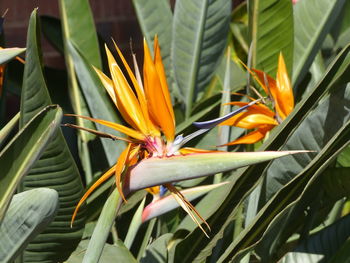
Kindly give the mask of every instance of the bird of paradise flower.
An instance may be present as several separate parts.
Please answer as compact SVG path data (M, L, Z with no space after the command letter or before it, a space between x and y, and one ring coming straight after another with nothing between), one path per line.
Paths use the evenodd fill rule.
M104 120L71 114L66 115L86 119L106 126L125 134L128 138L123 138L70 124L64 125L94 133L100 136L127 142L127 146L120 155L116 163L89 188L78 203L72 216L72 225L79 209L91 193L101 184L114 175L116 186L123 200L126 201L123 189L124 175L128 175L129 171L134 170L147 160L158 158L162 160L168 160L176 156L183 156L195 160L199 155L208 161L213 158L217 161L222 159L226 162L237 162L226 167L214 167L217 172L236 168L284 156L293 152L228 153L183 147L191 139L209 130L222 122L252 106L260 100L255 100L224 116L205 123L206 127L184 137L180 134L175 138L175 117L168 88L157 37L154 38L154 59L151 55L145 40L144 42L143 82L136 62L135 65L135 75L131 70L123 55L115 43L115 47L132 83L131 87L109 49L105 46L111 75L111 79L99 70L95 69L104 87L124 119L130 127ZM145 189L153 195L155 200L161 196L164 188L168 190L174 198L204 233L208 237L207 233L201 225L203 223L210 229L208 224L195 208L173 184L164 182L163 186L155 186ZM149 218L149 208L144 217ZM208 171L200 171L204 176Z
M294 98L291 84L286 67L283 55L280 53L278 61L278 66L276 79L273 78L260 70L246 68L268 95L272 103L272 110L262 103L258 103L249 107L245 112L242 112L222 122L220 125L228 125L248 129L256 129L246 135L226 144L227 145L249 144L253 144L263 139L271 129L278 125L290 114L294 107ZM236 102L238 101L229 103L229 104L241 107L250 104L247 102Z
M133 88L130 86L121 69L107 46L105 47L108 60L109 68L111 75L111 79L98 69L95 69L103 85L123 118L131 127L103 120L72 114L67 114L67 116L73 116L89 120L106 126L123 133L129 137L123 138L70 124L66 124L66 126L85 130L101 136L119 140L127 141L127 146L119 157L116 163L91 186L83 196L77 205L72 217L71 223L73 223L79 209L82 204L95 189L109 178L114 175L117 188L122 198L126 201L123 191L122 181L122 175L132 166L144 159L154 157L164 158L175 155L185 155L193 153L206 153L215 151L210 151L185 147L181 147L187 142L193 138L209 130L210 129L202 129L188 136L184 137L182 135L175 137L175 117L168 88L157 37L154 38L154 56L153 60L145 40L144 43L144 51L143 82L142 82L139 70L135 62L135 76L130 68L121 52L115 43L114 44L131 81ZM168 183L163 186L156 186L145 189L155 197L161 195L164 187L172 194L174 198L200 228L207 235L196 216L210 229L209 225L201 216L190 202L172 184ZM212 126L213 126L250 106L250 104L221 118L216 119Z

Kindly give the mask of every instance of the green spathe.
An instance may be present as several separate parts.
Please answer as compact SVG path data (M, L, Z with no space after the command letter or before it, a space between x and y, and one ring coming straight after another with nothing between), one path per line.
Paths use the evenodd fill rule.
M164 158L152 158L146 159L140 162L132 168L129 171L125 181L125 192L132 192L141 189L172 182L192 179L205 176L213 175L217 173L230 171L238 168L274 159L288 155L305 152L305 151L268 151L264 152L224 152L202 153L175 156Z

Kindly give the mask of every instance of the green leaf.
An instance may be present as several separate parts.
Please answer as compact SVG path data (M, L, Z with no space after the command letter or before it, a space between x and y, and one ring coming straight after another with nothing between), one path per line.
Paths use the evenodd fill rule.
M161 185L166 183L192 179L205 176L213 175L220 172L225 172L242 167L257 163L268 161L277 158L292 154L301 153L297 151L284 151L279 152L226 152L204 153L192 154L181 156L173 156L165 158L151 158L143 160L131 169L127 175L125 189L128 192L132 192L141 189L157 185Z
M307 1L299 1L294 7L294 32L295 30L294 39L294 59L292 81L293 85L298 85L308 71L325 38L339 14L345 1L343 0L309 0Z
M143 263L164 263L169 262L168 255L168 250L167 248L170 241L173 235L174 234L168 233L161 236L155 240L148 246L144 256L141 258L140 262Z
M128 262L136 263L135 259L130 252L124 245L121 241L119 241L115 244L105 244L105 246L99 262L121 262L130 263ZM81 263L88 244L88 240L82 240L79 245L76 251L74 251L70 257L67 262L72 263Z
M262 70L271 76L275 76L277 68L278 56L281 51L284 57L289 75L291 76L292 70L293 46L293 13L292 2L289 0L267 0L263 1L255 0L249 0L248 5L249 18L248 22L252 47L252 67Z
M329 261L331 263L343 262L347 262L348 261L350 257L349 252L350 244L350 240L348 239L345 243L335 254Z
M344 168L343 167L339 168L330 168L326 170L322 176L322 187L325 192L326 197L325 198L325 199L334 200L338 200L344 197L345 197L349 196L350 190L350 180L349 176L350 168L348 167Z
M55 135L62 117L62 112L60 108L56 106L49 106L36 115L27 125L20 130L17 134L0 153L0 158L1 174L0 178L1 182L0 187L0 222L4 216L8 205L16 188L22 179L28 172L48 144L51 138Z
M84 256L83 263L95 263L99 262L102 252L111 229L114 223L117 212L119 206L120 208L121 201L119 193L117 189L115 189L108 198L104 205L101 213L95 228L92 236L90 240Z
M23 181L21 187L22 191L40 187L47 187L57 190L59 197L60 207L55 219L46 230L37 237L33 242L29 244L24 254L24 260L27 262L40 262L50 260L56 262L66 260L70 254L79 243L84 225L84 206L78 216L72 229L70 226L70 219L73 213L75 206L80 199L83 193L83 187L79 173L61 132L59 130L58 133L49 144L39 160L35 164ZM24 73L21 102L21 117L20 122L21 126L28 122L32 117L46 105L51 103L42 70L40 46L37 16L36 10L34 10L30 18L28 31L26 61Z
M0 49L0 64L4 64L15 58L17 56L23 53L26 49L24 48L6 48L4 49Z
M337 160L340 165L344 167L350 167L350 146L346 148L345 148L343 152L339 155L338 160Z
M85 0L78 0L74 1L64 0L59 0L60 12L62 21L64 41L69 39L75 43L79 46L79 51L83 53L89 63L100 69L101 69L101 61L98 40L89 1Z
M128 229L128 231L124 241L125 246L129 249L130 249L133 242L140 227L142 223L142 214L143 212L146 199L147 198L144 198L138 207L134 214Z
M210 81L223 53L227 40L231 7L231 1L221 0L214 1L204 0L180 0L176 2L174 14L172 44L172 51L171 55L172 59L175 78L186 105L186 118L190 117L193 102L197 100L199 92L203 91Z
M30 241L38 234L43 231L54 218L58 208L58 194L55 190L46 188L38 188L14 195L8 210L0 228L0 262L12 262L23 250Z
M92 115L94 118L107 120L115 123L119 123L121 122L116 113L116 109L112 104L97 75L92 67L79 50L75 44L68 39L67 42L67 48L74 62L75 70L83 93ZM117 158L122 151L123 147L121 147L122 142L115 143L110 140L101 139L110 167L116 162ZM98 130L114 134L117 136L124 137L122 133L112 131L104 126L97 124Z

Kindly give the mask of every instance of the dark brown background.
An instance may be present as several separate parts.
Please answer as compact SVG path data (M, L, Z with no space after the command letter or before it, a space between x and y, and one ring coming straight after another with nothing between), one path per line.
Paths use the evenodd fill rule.
M132 2L128 0L91 0L90 2L97 29L103 38L109 40L112 36L118 43L122 49L128 48L130 39L132 39L136 49L141 47L135 43L139 43L142 38L140 29L137 21ZM5 17L4 26L5 37L6 43L6 47L25 47L27 27L30 15L34 8L38 7L38 15L50 15L55 17L59 17L58 1L48 0L2 0L0 3L0 14L2 15L8 7L8 11ZM46 65L60 68L64 67L64 63L63 59L57 51L43 38L43 43L44 61Z
M131 0L90 0L90 3L98 32L108 42L112 36L116 40L121 48L125 50L129 50L129 40L133 39L133 47L137 53L141 50L142 36ZM58 1L54 0L0 0L0 14L2 15L8 7L9 10L5 18L4 26L6 41L6 47L12 47L16 46L21 47L25 47L27 27L30 15L34 8L39 8L38 15L49 15L59 17ZM44 61L46 65L60 68L64 67L64 63L63 59L58 52L53 49L47 41L43 37L43 43ZM234 5L236 5L244 0L233 0ZM172 6L176 0L171 0Z

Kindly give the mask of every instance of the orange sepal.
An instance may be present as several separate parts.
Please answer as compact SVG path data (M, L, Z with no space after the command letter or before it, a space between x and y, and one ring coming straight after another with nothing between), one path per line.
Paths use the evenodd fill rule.
M174 141L175 131L175 124L174 119L172 113L172 106L170 110L167 102L166 95L168 91L164 94L164 90L167 90L167 86L163 88L157 69L158 67L158 71L160 67L159 63L163 63L159 59L157 54L157 61L158 65L156 67L152 59L149 49L147 45L146 40L144 40L144 65L143 69L144 83L145 94L147 99L151 118L160 127L166 138L168 142ZM161 76L161 78L165 78L165 76Z
M123 169L128 159L130 152L130 150L132 145L130 142L127 147L120 155L117 162L115 170L116 185L119 193L122 198L125 202L127 202L122 189L121 182L121 175L123 171Z
M257 128L263 125L270 125L274 126L278 125L278 123L275 119L270 117L263 114L254 114L247 112L248 113L244 113L236 118L232 118L226 121L219 125L226 125L233 126L246 129L252 129Z
M276 79L278 92L276 98L275 96L276 104L276 110L278 114L282 119L282 120L286 118L294 108L294 99L293 92L291 84L286 67L282 53L280 53L278 63L278 67Z
M268 131L270 131L273 127L274 126L270 126L268 127L260 128L260 129L253 131L244 136L241 137L233 141L226 144L220 146L226 146L242 144L253 144L263 139Z

